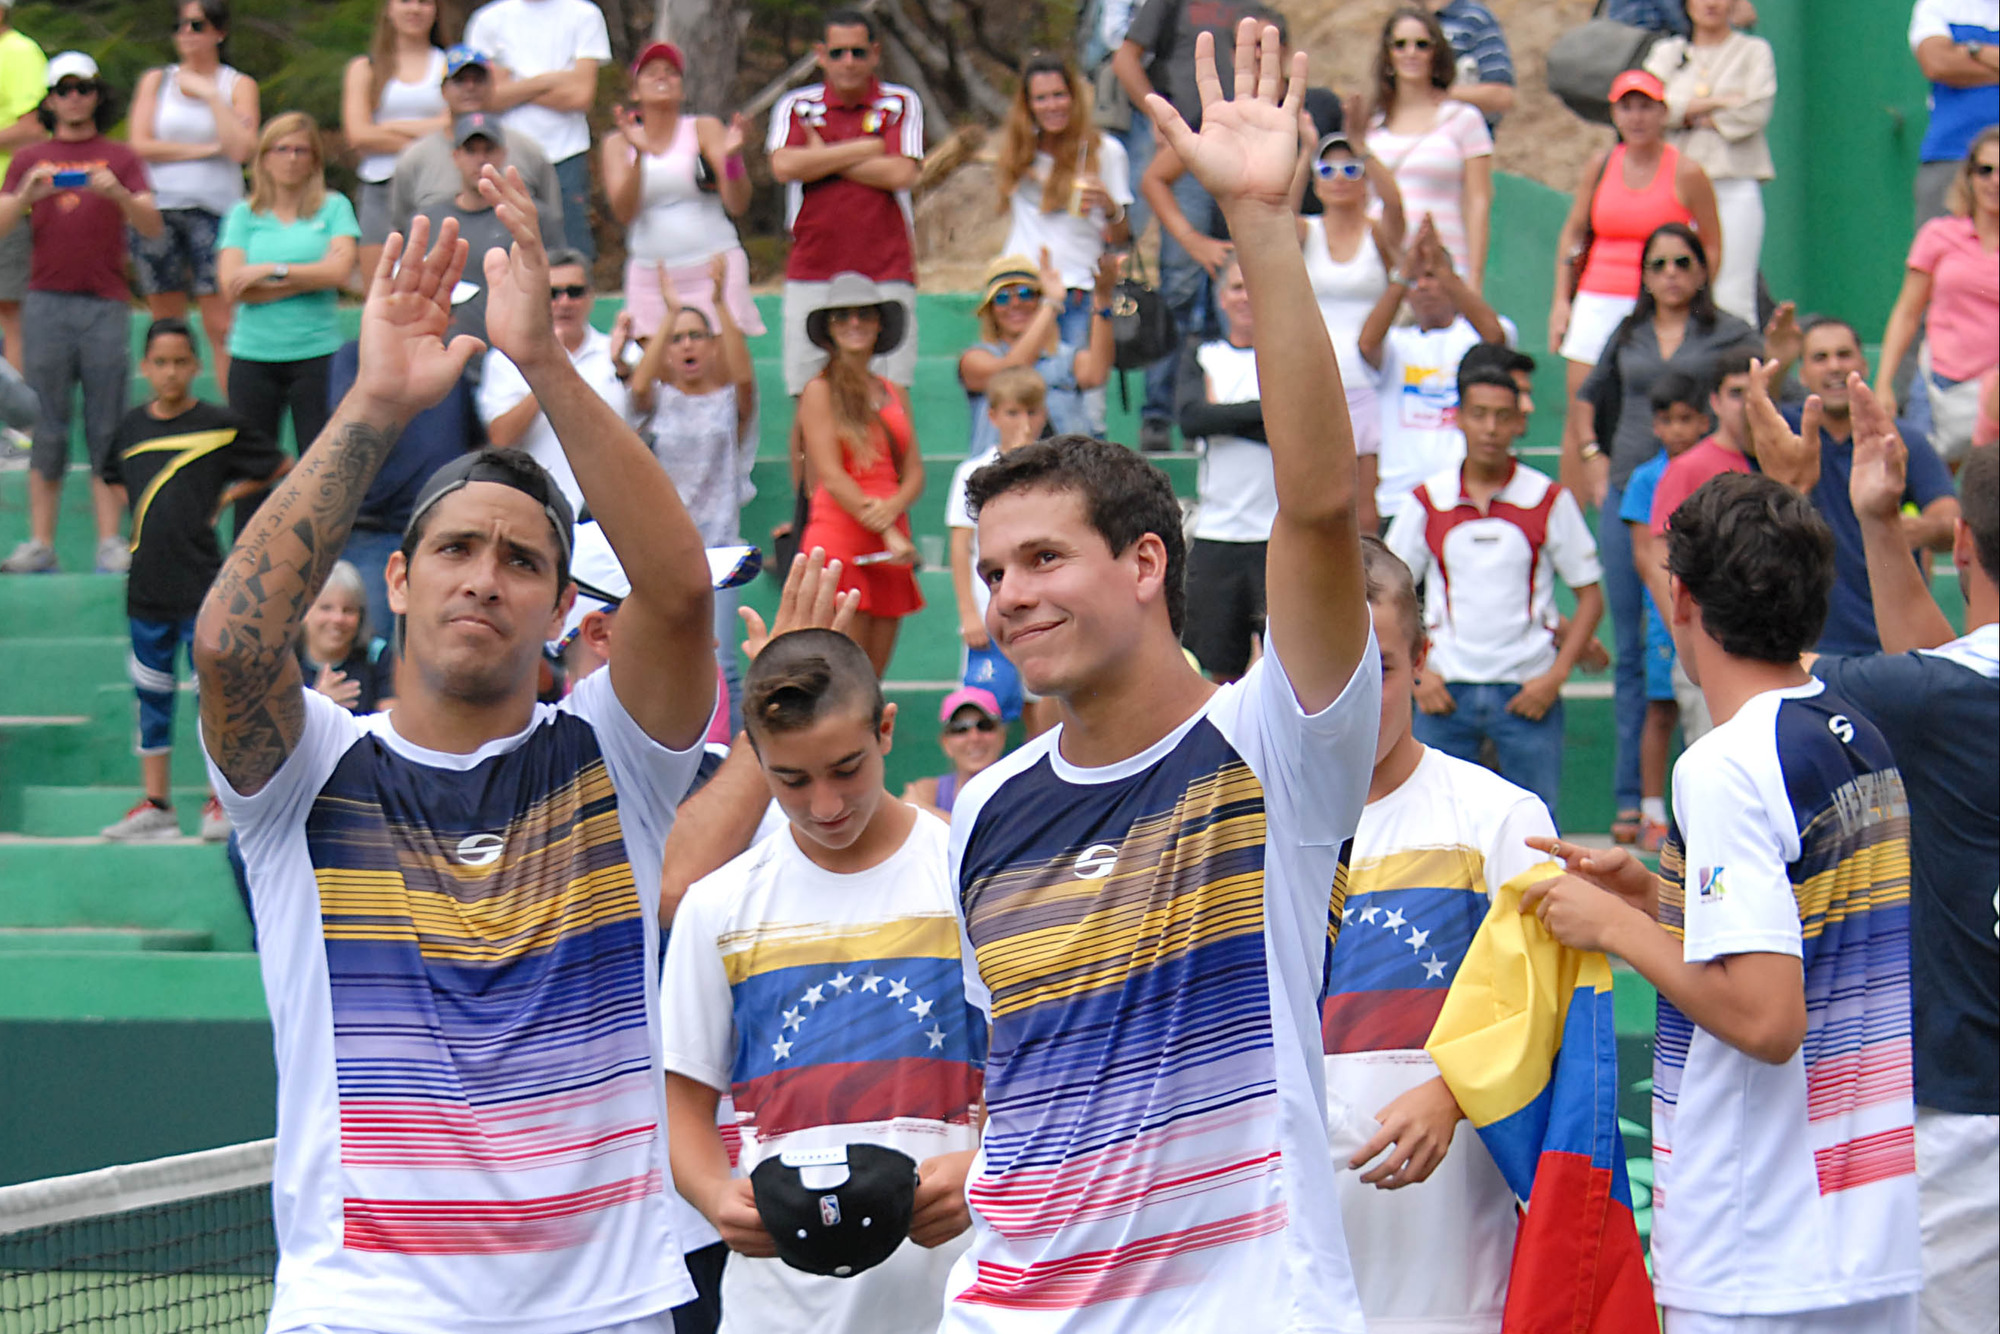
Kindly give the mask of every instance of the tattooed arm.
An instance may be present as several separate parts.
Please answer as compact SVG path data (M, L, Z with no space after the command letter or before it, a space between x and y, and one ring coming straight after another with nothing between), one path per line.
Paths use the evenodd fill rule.
M193 648L204 742L218 767L238 793L253 794L270 781L297 743L304 725L303 685L294 649L304 611L313 603L347 539L358 506L400 431L413 415L442 399L482 344L469 336L443 342L450 319L449 296L467 257L454 220L443 223L435 247L424 253L430 223L419 217L412 225L408 252L424 258L398 266L405 249L402 236L391 234L373 281L362 318L358 375L353 386L309 451L276 487L225 561L199 613Z

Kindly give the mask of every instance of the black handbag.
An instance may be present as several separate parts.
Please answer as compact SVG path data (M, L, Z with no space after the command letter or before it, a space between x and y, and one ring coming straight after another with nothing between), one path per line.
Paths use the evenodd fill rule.
M1132 254L1132 273L1118 282L1111 297L1112 321L1115 345L1114 366L1120 370L1140 369L1157 361L1176 348L1178 333L1174 317L1157 289L1146 282L1140 257L1135 249Z

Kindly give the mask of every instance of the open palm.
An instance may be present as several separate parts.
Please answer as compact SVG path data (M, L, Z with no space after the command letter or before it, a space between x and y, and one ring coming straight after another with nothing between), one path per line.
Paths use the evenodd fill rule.
M357 390L408 418L441 401L461 376L468 361L483 348L479 340L464 334L447 344L443 339L450 325L450 295L464 268L468 246L458 235L456 220L445 220L434 244L425 249L431 227L427 217L414 218L408 238L392 233L369 290L360 325Z
M1202 106L1202 129L1194 133L1170 103L1154 93L1146 105L1158 128L1196 180L1224 207L1237 200L1287 206L1299 153L1299 108L1302 104L1307 60L1303 52L1294 55L1288 80L1282 67L1278 29L1247 17L1237 28L1234 58L1234 96L1224 97L1216 68L1213 35L1203 32L1197 37L1195 70Z
M512 245L505 250L495 248L485 253L483 274L487 286L486 329L493 346L520 367L557 349L552 322L548 255L541 239L538 212L517 168L509 166L503 175L487 165L478 184L480 190L512 237Z

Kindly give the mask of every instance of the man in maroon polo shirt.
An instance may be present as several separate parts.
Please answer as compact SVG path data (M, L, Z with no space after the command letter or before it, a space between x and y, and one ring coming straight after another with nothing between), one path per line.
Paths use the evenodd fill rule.
M875 372L907 388L913 380L916 358L912 218L909 189L917 177L924 151L922 105L913 89L876 80L881 51L874 20L857 10L837 10L827 17L822 41L815 48L825 82L801 87L782 97L773 110L766 144L773 175L788 185L787 215L793 243L787 265L783 309L783 360L787 391L795 397L822 367L827 355L805 337L805 316L821 305L831 278L842 272L860 272L906 308L909 333L894 352L876 360Z

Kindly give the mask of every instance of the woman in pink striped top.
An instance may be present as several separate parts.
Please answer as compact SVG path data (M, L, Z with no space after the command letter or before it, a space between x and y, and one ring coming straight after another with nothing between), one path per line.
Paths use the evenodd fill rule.
M1437 19L1427 8L1405 5L1391 14L1383 29L1375 67L1377 87L1374 113L1367 132L1368 147L1394 174L1403 199L1406 217L1413 223L1430 214L1441 242L1475 291L1482 288L1487 256L1493 188L1491 137L1480 110L1447 95L1456 73L1454 53Z

